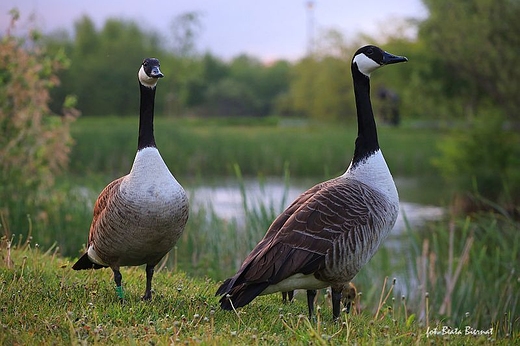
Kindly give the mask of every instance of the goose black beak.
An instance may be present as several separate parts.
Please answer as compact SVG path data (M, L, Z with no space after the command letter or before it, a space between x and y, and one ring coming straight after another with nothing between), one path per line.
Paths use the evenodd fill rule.
M150 75L153 78L163 78L164 76L160 70L158 66L152 68Z
M408 60L406 57L402 56L397 56L387 52L383 52L383 65L385 65L403 62L409 61Z

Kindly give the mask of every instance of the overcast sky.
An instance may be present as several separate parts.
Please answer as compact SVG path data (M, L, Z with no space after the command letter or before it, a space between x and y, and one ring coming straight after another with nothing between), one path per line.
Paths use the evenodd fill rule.
M297 59L305 54L308 38L309 11L307 7L308 0L265 0L261 1L239 0L159 0L155 1L129 0L1 0L0 5L0 31L5 32L9 20L8 11L15 6L20 10L22 16L20 26L27 22L29 15L34 14L37 26L45 32L61 28L67 29L72 32L73 23L85 14L91 18L99 30L107 18L118 18L135 20L143 27L168 35L173 18L184 13L194 11L200 13L203 29L196 48L202 51L208 51L222 58L227 59L242 53L247 53L267 61L278 59ZM420 0L402 0L398 1L378 0L351 1L347 0L314 0L313 12L314 32L324 29L333 28L339 30L348 37L353 37L360 32L375 35L381 32L386 27L391 27L392 21L407 18L425 18L428 13Z

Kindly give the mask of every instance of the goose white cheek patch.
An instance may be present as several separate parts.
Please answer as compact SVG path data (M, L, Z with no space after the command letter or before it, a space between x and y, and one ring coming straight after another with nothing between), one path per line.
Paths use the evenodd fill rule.
M151 88L155 86L157 83L158 80L159 79L150 77L145 73L144 68L142 65L140 69L139 68L138 77L140 82L144 85Z
M353 62L355 62L360 72L369 77L371 72L372 72L381 66L373 60L368 57L364 54L359 54L354 57Z

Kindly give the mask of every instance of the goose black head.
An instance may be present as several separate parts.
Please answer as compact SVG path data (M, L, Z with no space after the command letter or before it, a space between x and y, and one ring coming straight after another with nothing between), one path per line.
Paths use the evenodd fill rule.
M378 68L385 65L409 61L406 57L401 56L397 56L389 53L376 46L371 45L367 45L357 50L353 57L352 64L354 68L354 64L360 72L369 78L371 72L372 72Z
M139 80L141 84L147 87L152 88L157 84L158 79L164 77L164 76L160 70L160 63L158 59L154 58L145 58L139 70L138 75Z

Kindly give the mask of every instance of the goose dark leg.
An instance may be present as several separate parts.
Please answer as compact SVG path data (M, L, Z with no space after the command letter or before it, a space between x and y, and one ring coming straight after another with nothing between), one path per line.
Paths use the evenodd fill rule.
M142 298L140 299L145 300L151 300L152 296L151 287L152 280L154 272L154 265L151 265L147 264L146 267L146 287L145 292Z
M309 315L309 318L312 319L314 314L314 303L317 292L316 290L307 290L307 299Z
M342 294L342 289L341 287L337 288L332 287L332 295L331 300L332 298L333 318L335 322L339 317L340 313L340 305Z
M294 291L289 291L287 292L282 292L282 299L283 303L292 302L294 295Z
M120 300L124 300L124 295L122 285L122 275L117 267L117 269L112 268L114 275L114 279L116 286L116 292Z

